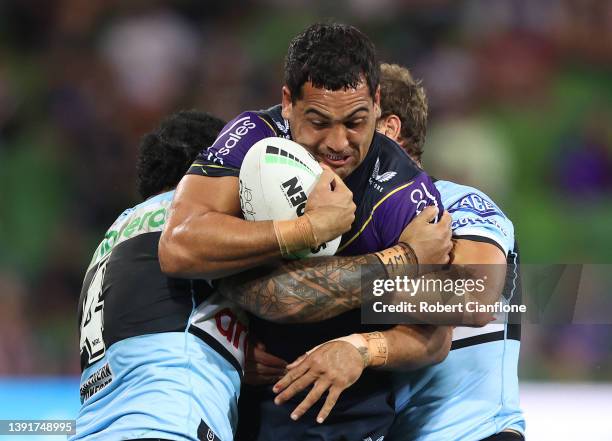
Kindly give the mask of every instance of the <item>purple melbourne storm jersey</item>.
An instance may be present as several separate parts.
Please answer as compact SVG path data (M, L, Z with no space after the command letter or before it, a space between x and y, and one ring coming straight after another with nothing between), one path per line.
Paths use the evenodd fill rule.
M362 163L344 180L352 192L356 207L355 220L350 230L343 235L337 255L355 255L378 251L396 244L405 226L427 206L434 205L443 210L439 193L428 175L421 170L396 143L381 134L375 133L368 152ZM244 112L228 123L212 146L199 155L187 173L205 176L238 176L243 159L250 147L265 137L280 137L292 139L288 121L282 118L280 105L264 111ZM288 361L292 361L313 347L328 340L353 333L380 330L382 326L361 326L360 310L357 309L320 323L292 325L270 323L252 317L251 330L266 346L267 351ZM362 439L371 436L375 439L385 435L388 416L394 414L391 383L388 373L367 370L357 383L343 393L330 418L342 419L344 410L354 407L356 403L377 403L369 406L370 415L376 415L376 408L380 411L379 423L364 429ZM271 425L277 439L286 435L278 422ZM268 390L257 397L262 402L272 402L273 394ZM297 402L290 401L287 406L293 408L302 400L298 394ZM296 427L286 429L295 436ZM255 412L255 404L251 404L250 412ZM353 418L346 414L343 421Z

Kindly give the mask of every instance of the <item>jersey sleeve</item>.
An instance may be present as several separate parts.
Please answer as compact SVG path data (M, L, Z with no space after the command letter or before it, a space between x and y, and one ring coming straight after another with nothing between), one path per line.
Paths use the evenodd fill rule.
M214 177L223 176L238 176L243 159L250 148L258 141L268 137L277 136L275 131L269 124L255 112L244 112L229 122L223 129L213 144L199 154L187 172L189 174Z
M388 192L375 207L372 214L372 218L377 236L383 248L394 246L397 242L404 228L409 224L411 220L428 206L436 206L440 210L436 222L438 221L444 210L440 194L430 178L425 172L421 172L412 180Z
M448 206L447 210L452 215L452 223L453 237L490 243L500 248L506 256L514 245L514 228L512 223L495 203L484 193L474 188L465 186L458 186L454 189L450 186L440 186L440 191ZM444 194L448 192L452 196L449 198Z

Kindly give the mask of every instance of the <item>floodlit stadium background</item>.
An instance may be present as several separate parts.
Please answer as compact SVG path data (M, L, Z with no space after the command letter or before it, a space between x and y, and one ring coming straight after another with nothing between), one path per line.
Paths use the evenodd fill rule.
M136 203L134 160L140 135L153 128L164 115L182 108L199 108L229 119L241 111L266 107L279 102L283 56L290 38L313 21L327 16L357 25L374 39L382 60L404 64L422 79L430 98L431 114L424 166L432 175L479 187L494 198L514 222L524 263L611 263L612 254L612 2L555 0L435 1L351 0L324 2L297 0L186 2L95 0L1 1L0 7L0 418L73 418L78 407L78 361L76 303L84 270L102 233L123 209ZM524 326L520 371L530 439L553 439L555 430L566 439L611 439L603 415L612 415L612 327L600 325L548 326Z

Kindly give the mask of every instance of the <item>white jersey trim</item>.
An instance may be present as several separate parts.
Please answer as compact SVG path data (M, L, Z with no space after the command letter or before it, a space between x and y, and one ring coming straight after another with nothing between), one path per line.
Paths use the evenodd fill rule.
M493 323L484 326L480 328L464 327L458 327L453 330L453 334L452 341L460 340L476 336L481 335L497 332L505 330L505 324L497 324Z

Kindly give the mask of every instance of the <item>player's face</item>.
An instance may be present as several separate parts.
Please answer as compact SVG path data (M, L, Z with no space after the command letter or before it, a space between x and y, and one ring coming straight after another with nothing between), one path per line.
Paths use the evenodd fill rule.
M303 85L302 97L292 103L290 93L287 87L283 87L283 117L289 121L293 140L306 148L318 161L326 163L344 180L365 158L373 138L377 119L380 115L379 94L377 89L375 100L371 97L366 83L362 82L355 88L343 90L331 91L327 89L315 87L309 81Z

